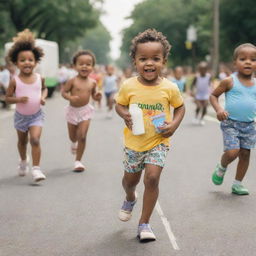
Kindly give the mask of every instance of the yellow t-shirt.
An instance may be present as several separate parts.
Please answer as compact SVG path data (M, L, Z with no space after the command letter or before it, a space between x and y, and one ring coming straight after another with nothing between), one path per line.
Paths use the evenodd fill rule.
M166 117L166 121L171 121L170 106L177 108L183 104L183 99L177 85L170 81L164 78L160 84L155 86L148 86L144 85L138 81L138 77L133 77L124 81L120 88L120 89L116 98L117 103L125 106L129 106L130 104L137 103L140 108L142 109L143 113L145 132L145 134L141 135L133 135L131 130L125 127L124 132L124 138L126 147L139 152L149 150L158 145L162 143L169 146L169 138L165 138L155 131L155 128L150 117L160 114L164 112Z

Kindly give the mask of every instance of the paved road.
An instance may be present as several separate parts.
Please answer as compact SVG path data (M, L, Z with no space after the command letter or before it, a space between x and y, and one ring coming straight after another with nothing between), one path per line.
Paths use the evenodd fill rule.
M116 116L111 120L105 119L105 111L98 110L89 130L87 148L84 160L88 170L81 174L72 173L73 158L69 151L69 145L63 111L66 102L57 95L53 99L49 100L46 107L46 121L42 138L42 166L47 176L47 180L39 185L32 184L30 176L23 178L17 177L16 170L18 156L16 148L16 134L13 128L11 112L0 112L0 155L1 159L0 172L0 256L133 256L150 255L205 256L226 256L255 255L256 225L255 219L256 199L255 176L255 152L253 152L249 172L244 182L251 192L251 196L239 197L231 194L230 189L235 171L235 164L231 164L223 185L219 187L212 185L210 179L212 170L222 151L221 135L217 122L207 121L204 127L191 125L193 104L187 99L187 113L184 121L172 140L172 148L169 154L166 167L161 178L159 204L152 217L151 223L158 240L152 243L140 244L135 237L140 210L143 187L141 183L138 189L140 199L135 209L132 220L128 223L121 223L116 216L124 196L121 185L122 169L122 121Z

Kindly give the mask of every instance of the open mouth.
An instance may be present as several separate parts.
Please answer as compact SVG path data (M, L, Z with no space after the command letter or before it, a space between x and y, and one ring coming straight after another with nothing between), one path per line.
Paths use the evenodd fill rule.
M149 73L155 72L155 69L146 69L148 70L144 70L144 72Z

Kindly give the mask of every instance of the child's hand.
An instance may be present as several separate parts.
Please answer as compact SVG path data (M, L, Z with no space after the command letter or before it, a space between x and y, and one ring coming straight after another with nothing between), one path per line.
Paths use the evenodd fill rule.
M28 97L24 96L19 98L18 97L18 102L21 103L27 103L29 99Z
M41 105L45 105L46 101L46 100L43 96L41 99Z
M169 122L165 121L163 126L158 127L158 128L161 132L161 135L166 138L167 138L173 135L176 129L172 124L172 122Z
M226 120L227 119L229 115L228 112L222 109L220 110L216 113L217 115L217 119L220 121Z
M79 96L70 96L70 99L69 100L71 104L77 103L76 102L79 98Z
M132 125L133 125L131 116L129 112L130 111L126 111L126 112L122 114L122 118L123 118L127 127L131 130L132 130Z
M96 92L94 96L94 100L99 101L97 102L101 101L102 97L102 93L100 92Z

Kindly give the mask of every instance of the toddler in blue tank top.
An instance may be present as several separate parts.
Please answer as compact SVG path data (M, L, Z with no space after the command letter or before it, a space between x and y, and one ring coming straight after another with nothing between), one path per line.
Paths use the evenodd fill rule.
M248 169L251 149L255 147L256 139L255 119L256 117L256 79L254 75L256 70L256 46L252 44L246 43L237 47L234 52L234 64L237 72L233 73L232 75L221 81L219 86L213 91L210 97L210 101L214 109L215 109L218 120L221 121L221 128L223 133L224 151L220 162L216 167L212 176L212 180L215 185L221 185L223 181L224 175L229 164L238 158L238 162L236 174L232 187L232 193L239 195L248 195L249 191L241 183ZM225 92L225 108L223 109L218 100L219 96Z

